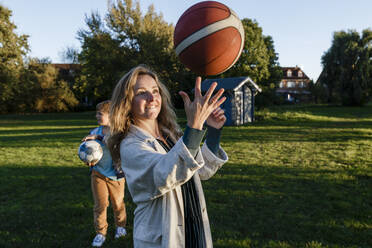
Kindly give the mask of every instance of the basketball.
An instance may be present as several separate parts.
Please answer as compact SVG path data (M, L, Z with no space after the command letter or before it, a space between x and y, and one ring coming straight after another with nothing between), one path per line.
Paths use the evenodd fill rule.
M203 1L192 6L183 13L177 22L174 33L174 43L175 51L181 62L192 71L199 75L216 75L224 72L233 66L239 58L244 45L244 28L237 14L224 4L214 1Z

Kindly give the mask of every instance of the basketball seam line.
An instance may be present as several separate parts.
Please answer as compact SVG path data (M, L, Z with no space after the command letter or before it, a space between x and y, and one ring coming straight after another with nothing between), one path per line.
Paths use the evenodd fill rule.
M238 27L238 30L242 37L242 44L244 44L244 30L241 23L240 19L237 17L233 11L231 11L231 15L227 18L211 24L197 31L185 39L179 44L177 46L175 50L177 56L188 47L190 46L197 41L211 34L229 27ZM241 47L240 51L242 49L242 45ZM224 25L224 24L228 24L229 25ZM233 24L238 24L236 25ZM209 30L214 30L212 31Z
M179 19L185 18L187 16L191 14L190 10L187 10ZM193 10L193 11L198 10L205 9L209 9L212 7L206 6L205 7L201 7ZM214 6L213 9L216 8L216 9L220 9L224 11L225 11L227 10L221 7ZM229 11L230 16L231 14L230 9L228 9Z

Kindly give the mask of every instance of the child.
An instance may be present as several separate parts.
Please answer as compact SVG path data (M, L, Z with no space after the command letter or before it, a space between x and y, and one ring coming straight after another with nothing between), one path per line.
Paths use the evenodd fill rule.
M96 109L96 116L99 127L92 130L89 135L84 138L83 141L87 140L96 139L102 141L103 155L102 159L97 164L87 164L91 166L91 185L94 201L94 224L96 232L97 233L92 243L92 247L100 247L104 242L108 227L107 220L107 208L109 204L108 200L109 196L114 213L116 228L115 238L119 238L126 235L126 231L125 227L126 223L126 211L124 201L124 187L125 183L124 174L120 166L121 165L115 166L109 151L105 143L105 136L109 134L109 111L111 102L108 100L97 104Z

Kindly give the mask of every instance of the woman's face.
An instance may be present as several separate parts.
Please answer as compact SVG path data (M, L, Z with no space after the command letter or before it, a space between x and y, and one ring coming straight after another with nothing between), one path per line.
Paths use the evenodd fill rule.
M155 120L158 116L161 110L162 98L161 100L160 90L154 78L146 74L138 76L137 80L134 86L134 97L132 103L131 109L135 119L144 120Z

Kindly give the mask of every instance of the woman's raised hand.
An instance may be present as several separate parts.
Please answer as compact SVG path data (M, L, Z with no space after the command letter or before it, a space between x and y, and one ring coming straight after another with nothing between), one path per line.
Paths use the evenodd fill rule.
M219 108L219 107L226 99L226 97L221 97L225 89L221 89L212 97L213 92L218 84L215 82L212 84L204 96L201 93L201 78L197 76L196 80L194 94L194 99L195 100L191 101L187 93L180 91L179 93L183 99L187 118L187 125L191 128L202 130L204 123L212 113L214 111Z

